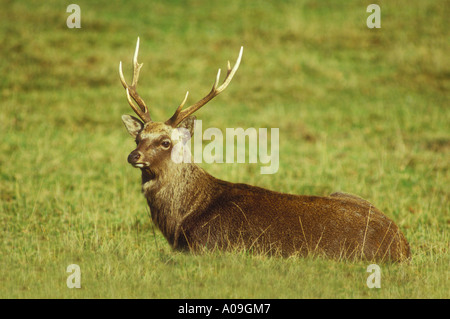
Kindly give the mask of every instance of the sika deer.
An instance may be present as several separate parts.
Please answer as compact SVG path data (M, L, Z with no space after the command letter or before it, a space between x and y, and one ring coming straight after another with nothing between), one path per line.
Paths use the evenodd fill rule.
M128 162L142 171L142 190L150 209L152 219L175 250L189 250L193 252L218 249L223 250L243 249L255 253L286 256L296 255L303 256L313 253L323 254L327 257L339 259L363 259L377 261L402 261L410 257L409 244L397 225L369 202L359 197L343 193L334 193L326 197L285 194L253 186L228 182L216 179L194 163L176 163L171 160L171 151L177 142L171 138L174 130L180 127L188 129L192 136L195 117L191 115L224 90L228 85L238 69L243 51L242 47L233 69L228 62L228 72L223 82L219 87L220 68L211 92L196 103L183 110L188 94L170 119L164 122L152 122L147 106L136 90L141 65L137 61L139 37L133 59L134 73L131 86L125 81L120 63L119 71L122 84L126 90L127 100L141 120L129 115L123 115L122 119L128 131L137 143L137 148L128 155Z

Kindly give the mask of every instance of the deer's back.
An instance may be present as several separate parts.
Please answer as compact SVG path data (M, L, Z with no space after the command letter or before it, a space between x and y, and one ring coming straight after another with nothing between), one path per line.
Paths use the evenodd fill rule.
M353 195L338 193L325 197L296 195L280 193L253 186L218 181L217 190L206 209L191 214L182 222L180 235L175 246L179 248L188 248L195 250L206 248L211 249L228 249L241 248L260 253L277 254L287 256L296 254L305 255L312 253L324 254L336 258L363 258L371 260L390 260L399 261L409 257L409 246L404 236L395 223L367 201Z

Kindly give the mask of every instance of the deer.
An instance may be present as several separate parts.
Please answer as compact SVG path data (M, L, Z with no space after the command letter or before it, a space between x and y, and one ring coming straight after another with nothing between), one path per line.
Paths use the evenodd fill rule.
M243 252L267 256L292 257L320 256L337 260L365 260L379 262L402 262L410 259L411 254L409 244L404 235L395 223L368 201L355 195L339 192L326 196L299 195L283 193L241 183L233 183L215 178L195 163L191 161L174 162L171 158L171 151L179 141L172 138L174 130L184 129L193 134L196 116L191 115L227 88L239 67L243 52L243 46L232 69L229 60L225 79L220 83L220 68L211 91L196 103L184 108L189 91L171 117L164 122L153 121L144 101L137 92L137 85L142 64L138 63L139 37L133 59L133 78L130 86L124 78L121 61L119 65L119 76L125 90L128 103L139 118L129 115L123 115L122 120L128 132L135 140L137 147L128 155L127 162L141 171L141 188L149 208L152 221L161 232L173 250L188 252L195 254L207 251Z

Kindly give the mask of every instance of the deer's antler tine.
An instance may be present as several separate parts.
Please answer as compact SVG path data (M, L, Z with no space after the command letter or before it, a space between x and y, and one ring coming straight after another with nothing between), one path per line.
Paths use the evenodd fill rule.
M140 40L138 36L135 52L133 59L134 73L133 72L132 86L136 86L138 81L139 77L140 70L143 65L143 63L139 64L137 60L138 56L139 46Z
M181 110L186 102L189 94L189 91L187 91L184 99L180 105L179 105L178 109Z
M219 82L221 73L221 69L219 67L216 77L215 82L214 82L212 90L214 91L217 90L217 86Z
M166 120L166 124L169 123L170 123L175 120L178 116L183 107L187 100L189 93L189 91L187 91L184 99L175 112L171 118L167 121Z
M122 63L120 60L119 67L119 74L121 82L124 88L127 89L128 86L124 77L122 67Z

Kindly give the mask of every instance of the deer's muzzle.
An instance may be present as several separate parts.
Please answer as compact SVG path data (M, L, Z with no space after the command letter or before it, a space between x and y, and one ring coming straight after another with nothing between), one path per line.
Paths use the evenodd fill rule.
M141 161L143 156L142 155L138 150L134 150L129 154L128 159L127 159L129 163L135 167L144 167L149 165L145 165L147 164Z

